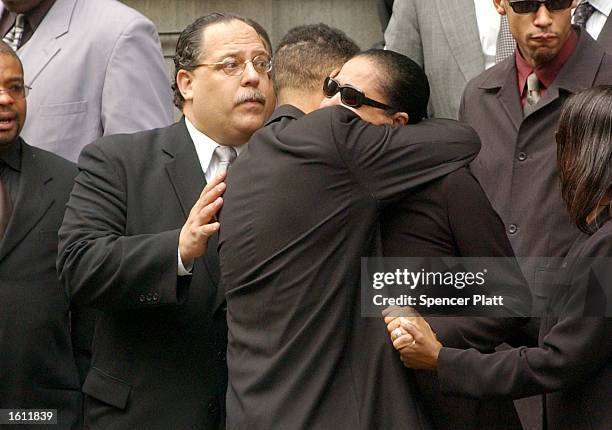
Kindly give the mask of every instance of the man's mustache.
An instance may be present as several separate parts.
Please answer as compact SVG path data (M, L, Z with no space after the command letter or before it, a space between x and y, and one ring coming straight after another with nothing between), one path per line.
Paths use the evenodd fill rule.
M265 104L266 98L264 94L260 90L256 89L250 89L246 90L238 95L235 100L235 106L245 102L257 102Z

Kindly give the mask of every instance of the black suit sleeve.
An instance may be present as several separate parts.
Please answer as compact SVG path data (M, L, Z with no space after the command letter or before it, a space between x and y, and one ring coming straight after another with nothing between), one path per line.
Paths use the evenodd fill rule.
M363 185L373 197L382 202L397 200L411 190L418 186L445 175L467 164L475 158L480 148L480 140L471 127L458 121L436 119L426 120L414 125L392 127L372 125L363 121L353 112L343 107L333 107L330 120L334 141L340 156L355 175L355 179Z
M449 348L443 348L440 352L438 360L438 374L443 392L452 395L459 395L476 398L499 397L519 398L559 390L581 381L596 373L612 355L612 326L609 320L602 318L584 318L568 317L558 322L544 338L541 347L535 348L524 347L487 354L482 354L474 349L464 350Z
M612 357L612 319L601 317L580 317L576 312L584 308L585 292L589 292L594 280L588 267L579 266L567 277L569 289L560 289L562 299L554 309L561 318L548 314L541 325L540 346L533 348L524 347L484 355L473 349L463 350L443 347L438 358L438 373L443 392L448 394L475 397L508 397L517 398L564 389L576 383L584 381L598 372ZM587 241L577 257L568 257L567 262L577 258L579 262L585 262L585 258L612 255L610 233L599 235ZM609 273L609 263L605 270Z
M59 234L58 272L74 303L104 310L118 310L178 303L179 284L190 281L189 277L177 277L177 256L179 229L149 234L127 235L125 231L128 213L125 174L104 151L102 146L94 143L83 150L79 162L79 170Z

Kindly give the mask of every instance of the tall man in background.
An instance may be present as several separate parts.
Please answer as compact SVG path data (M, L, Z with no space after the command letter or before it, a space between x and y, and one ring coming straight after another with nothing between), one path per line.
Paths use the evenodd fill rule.
M169 77L163 58L156 28L151 21L133 9L115 0L2 0L0 11L0 36L16 50L24 66L26 84L33 88L28 100L29 114L22 134L27 141L76 162L82 148L100 136L118 133L133 132L170 125L174 121Z
M431 96L429 112L431 116L443 118L457 118L461 96L467 82L488 68L512 54L514 43L505 20L500 18L496 13L491 0L395 0L393 10L385 35L386 48L406 55L423 67L428 77L431 88Z

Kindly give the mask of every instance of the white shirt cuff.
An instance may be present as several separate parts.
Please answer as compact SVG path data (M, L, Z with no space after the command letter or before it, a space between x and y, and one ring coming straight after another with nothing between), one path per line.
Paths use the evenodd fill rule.
M182 261L180 254L180 250L181 249L177 248L178 254L178 259L177 272L178 276L185 276L190 275L192 274L193 266L193 260L191 260L187 266L188 267L185 267Z

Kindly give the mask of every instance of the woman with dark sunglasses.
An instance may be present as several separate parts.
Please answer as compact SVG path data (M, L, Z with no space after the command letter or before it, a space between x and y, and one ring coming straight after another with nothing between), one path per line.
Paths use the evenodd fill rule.
M388 329L406 367L437 370L442 390L445 394L475 398L517 398L545 393L545 422L549 430L609 430L612 425L612 318L608 318L612 309L612 223L609 218L612 198L612 86L602 86L585 90L571 97L564 106L560 117L557 141L562 195L572 219L585 234L577 240L567 255L559 281L540 326L539 347L531 348L523 347L485 355L473 349L462 350L443 346L425 320L419 317L387 319Z
M503 297L504 307L494 308L496 318L486 320L465 317L483 313L483 307L439 308L436 315L464 317L429 319L444 340L460 347L476 346L482 351L491 351L516 331L525 321L520 318L502 318L528 314L530 307L530 293L516 261L502 221L492 207L478 182L466 167L423 185L402 200L386 206L382 211L380 222L383 255L387 257L412 257L402 269L417 272L431 264L437 267L444 257L497 257L501 263L488 279L486 295ZM363 120L376 124L387 124L398 127L419 122L425 114L429 95L427 80L422 70L407 57L391 51L369 50L358 55L345 63L341 70L325 80L323 106L341 104L355 111ZM509 400L487 402L443 397L436 386L435 375L418 371L415 375L421 392L421 398L437 430L471 430L477 427L508 430L521 428L513 403ZM427 293L430 298L457 299L455 292L435 288ZM456 294L462 297L474 295L475 287ZM469 344L464 342L462 332L468 330L472 335ZM415 289L416 297L423 292L419 289Z

